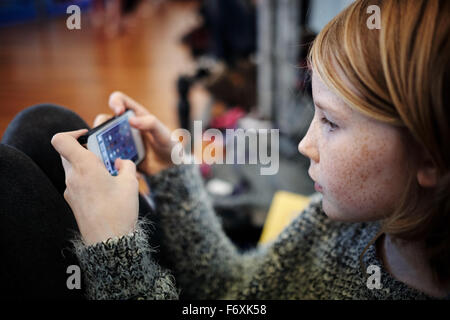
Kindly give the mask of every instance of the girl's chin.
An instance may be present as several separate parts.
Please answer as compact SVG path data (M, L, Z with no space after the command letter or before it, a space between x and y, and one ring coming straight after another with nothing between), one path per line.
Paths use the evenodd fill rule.
M331 220L345 222L355 222L360 221L354 217L345 213L338 209L326 200L326 197L323 197L322 204L322 208L327 217L331 219Z
M322 208L324 212L328 218L334 221L345 222L367 222L376 221L380 220L384 218L381 214L373 214L365 213L360 210L354 210L354 213L352 215L351 211L345 210L339 210L334 204L327 201L326 197L323 197L322 204Z

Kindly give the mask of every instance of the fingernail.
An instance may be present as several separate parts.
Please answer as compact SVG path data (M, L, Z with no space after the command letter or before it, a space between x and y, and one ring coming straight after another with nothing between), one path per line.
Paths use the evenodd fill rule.
M119 106L113 106L114 110L116 114L120 113L121 109L121 107Z

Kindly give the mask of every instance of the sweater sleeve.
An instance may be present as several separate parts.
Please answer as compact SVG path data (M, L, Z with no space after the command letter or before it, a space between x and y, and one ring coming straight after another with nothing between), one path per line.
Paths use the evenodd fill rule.
M161 240L161 253L169 262L170 267L183 294L183 298L196 299L238 299L244 295L244 291L248 286L254 273L263 257L264 248L257 248L244 254L240 252L226 235L218 218L215 213L211 202L204 187L202 179L197 166L192 164L184 164L167 169L152 177L146 177L154 198L163 236Z
M82 271L87 298L92 299L106 299L110 300L117 299L123 300L134 299L178 299L178 293L175 287L173 276L154 262L151 257L152 249L148 244L148 239L143 227L144 221L140 219L134 232L119 238L111 238L106 241L92 245L86 246L81 239L72 240Z

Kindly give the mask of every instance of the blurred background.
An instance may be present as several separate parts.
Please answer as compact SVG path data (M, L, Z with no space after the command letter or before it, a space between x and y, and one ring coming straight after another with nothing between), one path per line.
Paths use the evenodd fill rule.
M325 24L348 4L349 0L63 0L1 0L0 5L0 137L15 115L28 106L47 102L62 105L76 112L91 125L97 113L110 113L107 103L109 95L116 90L120 90L144 105L171 129L182 127L191 130L193 120L203 120L203 129L216 128L224 132L228 128L280 129L280 165L278 175L261 176L259 165L201 165L201 171L217 212L221 218L226 232L243 250L259 242L271 240L269 235L262 236L268 216L282 215L286 221L303 206L308 197L315 191L308 175L309 161L298 152L297 145L306 132L313 115L311 92L305 60L310 43ZM65 22L71 14L65 12L70 5L77 5L81 10L80 29L69 30ZM226 140L223 147L226 154Z

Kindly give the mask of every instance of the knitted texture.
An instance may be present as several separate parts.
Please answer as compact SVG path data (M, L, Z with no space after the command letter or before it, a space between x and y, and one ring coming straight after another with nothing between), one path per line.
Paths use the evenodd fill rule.
M115 237L94 245L85 246L80 237L72 241L82 269L87 287L86 293L89 299L155 299L159 300L170 299L178 299L178 293L174 285L174 280L171 274L161 268L151 260L151 253L155 251L148 245L148 237L143 226L146 221L140 220L134 232L119 238Z
M84 246L81 240L75 241L76 252L85 277L88 297L94 299L170 299L180 297L194 299L427 299L431 297L393 278L383 267L377 256L375 245L369 247L362 259L364 267L374 265L380 268L381 289L369 289L367 285L368 274L360 265L360 255L379 230L379 222L345 223L330 220L322 210L322 194L313 194L310 204L291 224L286 227L274 242L243 253L239 251L225 234L205 190L197 167L193 165L181 165L166 170L148 179L156 204L162 230L161 253L170 263L172 276L152 260L148 239L141 222L132 234L90 246Z

